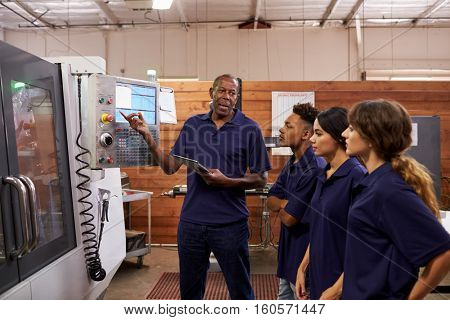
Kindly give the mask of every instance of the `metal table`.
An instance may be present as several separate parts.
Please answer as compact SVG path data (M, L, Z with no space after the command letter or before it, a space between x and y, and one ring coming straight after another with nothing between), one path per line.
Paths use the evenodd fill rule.
M143 200L147 200L148 216L148 242L145 247L130 251L126 253L126 259L134 257L138 257L137 264L139 269L143 264L143 258L145 255L150 253L151 233L151 197L153 194L153 192L144 191L142 190L126 189L122 189L122 193L123 203L127 203L128 209L128 227L130 230L132 225L131 221L132 219L131 202L136 201Z

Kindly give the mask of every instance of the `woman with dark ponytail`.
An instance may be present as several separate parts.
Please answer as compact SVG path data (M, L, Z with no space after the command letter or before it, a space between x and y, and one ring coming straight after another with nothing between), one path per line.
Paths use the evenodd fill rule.
M403 153L411 144L411 120L405 108L396 102L384 100L361 101L349 111L349 127L343 134L346 140L348 155L361 157L369 173L354 191L348 219L348 232L345 256L344 271L343 299L423 299L448 273L450 266L450 236L439 222L439 209L430 175L425 167ZM418 279L419 267L427 266L422 274Z
M309 270L309 298L314 299L340 299L342 290L343 271L345 254L347 219L349 209L352 199L351 190L359 183L366 173L366 170L356 158L350 157L346 154L345 140L342 136L343 131L348 127L347 110L341 107L333 107L319 113L314 123L314 134L310 139L315 154L325 159L327 163L326 167L318 174L315 190L311 200L310 209L305 218L310 223L309 246L298 269L296 285L297 295L300 299L308 298L306 282L306 271Z

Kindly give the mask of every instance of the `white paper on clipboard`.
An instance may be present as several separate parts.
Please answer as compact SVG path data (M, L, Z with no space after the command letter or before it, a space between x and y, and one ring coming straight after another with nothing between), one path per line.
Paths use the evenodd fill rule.
M177 120L175 100L174 91L171 87L160 87L159 99L160 111L160 123L173 124L177 124Z

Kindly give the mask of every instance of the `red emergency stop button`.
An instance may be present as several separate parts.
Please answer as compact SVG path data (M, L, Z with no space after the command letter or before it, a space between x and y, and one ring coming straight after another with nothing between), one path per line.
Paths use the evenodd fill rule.
M114 120L114 116L110 114L104 113L103 113L101 117L101 121L105 124L107 124L113 121Z

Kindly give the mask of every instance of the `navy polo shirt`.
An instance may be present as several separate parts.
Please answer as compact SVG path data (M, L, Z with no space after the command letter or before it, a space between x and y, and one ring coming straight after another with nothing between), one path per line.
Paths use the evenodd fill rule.
M450 236L415 192L392 167L388 161L375 170L363 180L354 192L354 201L349 212L347 245L346 250L344 273L343 299L406 299L418 277L419 267L424 266L436 256L450 249Z
M234 109L235 115L218 130L211 118L212 112L191 117L186 121L174 146L171 153L194 159L206 167L212 169L218 169L226 176L232 178L241 178L246 174L247 168L252 173L258 173L265 172L271 169L269 158L260 129L257 123L247 117L238 109ZM223 225L247 219L248 215L245 198L245 190L241 188L229 188L208 186L200 176L188 168L187 183L187 193L182 208L180 219L187 222L205 225Z
M327 180L326 171L330 168L329 163L319 176L315 191L311 203L311 208L308 212L307 219L311 222L310 241L310 261L309 265L310 277L310 295L311 299L319 299L322 293L337 281L344 269L344 264L346 240L347 221L349 208L352 201L352 190L362 179L366 175L367 171L359 162L356 158L348 158Z
M309 204L315 188L317 176L320 171L325 165L325 161L321 158L316 157L311 147L309 147L301 158L296 163L294 155L290 158L283 168L276 181L269 191L269 196L274 196L280 199L288 200L288 205L292 198L295 198L297 202L303 204L303 208L298 207L298 211L287 212L297 219L301 220ZM309 225L305 223L300 222L290 228L281 223L278 251L278 263L277 276L287 280L294 284L296 283L296 277L298 268L304 256L309 243Z

